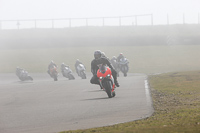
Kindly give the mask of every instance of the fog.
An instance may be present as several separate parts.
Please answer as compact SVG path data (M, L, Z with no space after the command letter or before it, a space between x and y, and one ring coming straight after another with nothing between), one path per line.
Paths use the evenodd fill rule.
M184 52L181 51L182 48L177 46L185 45L183 49L192 49L191 51L195 50L200 41L199 38L200 33L199 29L200 17L200 4L199 0L167 0L163 1L157 0L141 0L139 1L129 0L58 0L0 0L0 18L1 22L0 29L0 43L2 66L1 72L13 72L13 69L17 66L22 66L29 69L32 72L44 72L50 60L58 60L59 65L63 61L70 60L69 64L73 65L75 59L78 58L84 60L87 65L87 71L90 71L90 62L93 56L93 51L97 49L103 49L103 51L110 54L109 57L116 56L121 52L126 53L133 63L138 62L138 64L131 64L137 67L129 71L133 72L164 72L177 70L181 67L184 67L180 70L190 70L190 65L184 63ZM165 53L165 57L163 61L168 61L164 65L160 58L157 63L153 63L161 51L159 51L162 46L166 47L169 51ZM160 47L152 53L152 63L148 62L145 56L149 52L147 48L150 46L152 47L156 46ZM40 58L42 66L38 65L36 70L28 62L35 62L35 58L33 57ZM138 58L131 57L132 52L131 48L141 50L140 54L134 55ZM200 66L190 58L194 57L188 57L192 62L192 70L197 70ZM171 53L169 49L173 49L173 55L176 56L176 50L177 52L177 56L176 60L170 60L174 58L172 57L168 59L167 55ZM43 54L50 54L54 48L57 54L49 57ZM114 49L110 53L107 47L112 48L118 45L118 49ZM35 53L39 49L44 59ZM175 65L171 65L177 63L179 58L181 58L182 63ZM150 65L154 65L148 71L144 70ZM102 18L106 18L104 26L102 22ZM88 52L86 57L82 56L82 52L84 53ZM32 53L33 55L28 56L23 53ZM66 49L71 52L66 53L62 50ZM136 17L133 15L145 15L143 16L138 16L136 22ZM87 26L85 18L89 18ZM73 18L70 24L68 18ZM61 19L54 21L52 25L52 19ZM122 17L120 25L119 22L119 17ZM195 58L199 55L194 52ZM77 51L81 52L79 54L74 53ZM82 47L89 47L83 50ZM140 46L146 50L144 50L139 48ZM161 66L161 69L155 69ZM73 57L73 60L68 58ZM124 17L126 16L133 16L131 17ZM62 20L64 18L67 20Z
M170 16L171 23L181 23L183 19L183 12L185 15L187 23L198 23L198 13L200 13L200 1L198 0L139 0L16 0L0 0L0 20L13 20L36 19L47 19L70 18L80 18L103 17L126 16L134 15L149 14L154 14L155 24L166 24L167 14ZM126 20L129 21L131 20Z

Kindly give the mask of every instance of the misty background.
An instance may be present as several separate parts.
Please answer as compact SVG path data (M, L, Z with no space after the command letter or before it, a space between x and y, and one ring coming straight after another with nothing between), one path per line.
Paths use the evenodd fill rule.
M117 56L121 51L130 60L131 72L152 73L185 70L198 70L200 65L197 61L200 56L198 51L200 42L200 2L197 0L166 0L162 1L156 0L139 0L141 1L130 0L55 0L0 0L0 57L1 61L0 66L0 72L13 72L17 66L23 67L30 72L46 72L47 66L50 61L54 60L58 65L64 62L73 68L76 59L79 59L86 65L87 71L90 71L90 62L93 58L93 51L99 49L104 51L108 57Z
M35 20L37 20L37 26L41 28L47 28L52 27L52 20L58 20L54 22L57 27L69 27L69 19L72 19L72 26L85 26L85 18L89 18L88 22L90 26L102 26L102 18L105 18L105 25L114 26L119 26L119 17L122 17L121 24L124 25L148 25L152 24L152 19L154 25L167 24L181 24L185 23L190 24L200 24L200 1L198 0L139 0L75 0L16 0L0 0L0 20L2 29L7 28L5 29L13 28L11 29L21 28L34 27L35 23ZM137 18L138 23L135 22Z

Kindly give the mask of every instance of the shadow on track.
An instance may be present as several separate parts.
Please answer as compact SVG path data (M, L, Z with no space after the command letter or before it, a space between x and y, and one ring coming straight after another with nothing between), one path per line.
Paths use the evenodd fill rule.
M104 90L93 90L91 91L87 91L90 92L99 92Z
M100 100L107 99L111 99L107 97L102 97L104 98L97 98L85 99L81 101L95 100Z
M34 83L33 81L32 81L17 81L13 83L25 84Z

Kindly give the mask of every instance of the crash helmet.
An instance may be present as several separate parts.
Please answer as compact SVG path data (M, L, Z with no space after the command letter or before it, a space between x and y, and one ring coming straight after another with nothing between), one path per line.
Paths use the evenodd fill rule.
M124 53L120 53L119 57L124 57L123 54Z
M104 52L101 52L101 57L106 57L106 56Z
M117 59L116 56L111 57L114 59Z
M101 58L102 52L100 50L96 50L94 53L94 58L97 59Z
M65 66L64 61L61 65L61 68L62 70Z
M55 61L51 60L51 64L54 64L54 62Z

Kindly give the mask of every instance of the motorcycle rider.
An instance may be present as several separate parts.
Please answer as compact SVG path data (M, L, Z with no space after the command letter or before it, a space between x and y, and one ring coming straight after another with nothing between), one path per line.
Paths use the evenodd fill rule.
M63 73L65 67L68 67L69 69L69 66L64 64L63 62L61 65L61 72Z
M111 60L111 62L113 62L117 61L117 60L116 56L113 56Z
M21 73L24 69L17 67L16 70L16 75L20 77L22 76L22 73Z
M118 68L122 67L120 65L121 59L125 59L124 54L123 56L123 52L122 54L121 52L117 58ZM129 63L128 59L126 59L127 61L127 68L129 69L128 63Z
M80 64L81 64L83 63L79 61L81 60L77 59L75 65L76 72L78 75L79 77L79 74L77 66Z
M55 66L57 69L57 65L54 63L53 59L48 66L48 71L47 72L50 76L51 74L50 73L50 69Z
M90 81L91 84L96 84L100 85L97 75L97 72L99 68L98 65L101 64L106 65L111 69L114 80L116 86L118 87L120 86L117 80L117 73L115 69L114 69L112 65L107 58L102 57L102 52L100 50L96 50L94 53L94 58L91 63L91 71L93 75L93 76Z
M124 58L123 52L122 54L121 52L117 58L117 62L119 62L121 61L119 60Z
M111 60L111 62L115 69L117 69L117 59L114 55Z
M101 57L103 57L107 59L108 59L109 62L111 60L106 56L104 52L101 52Z

